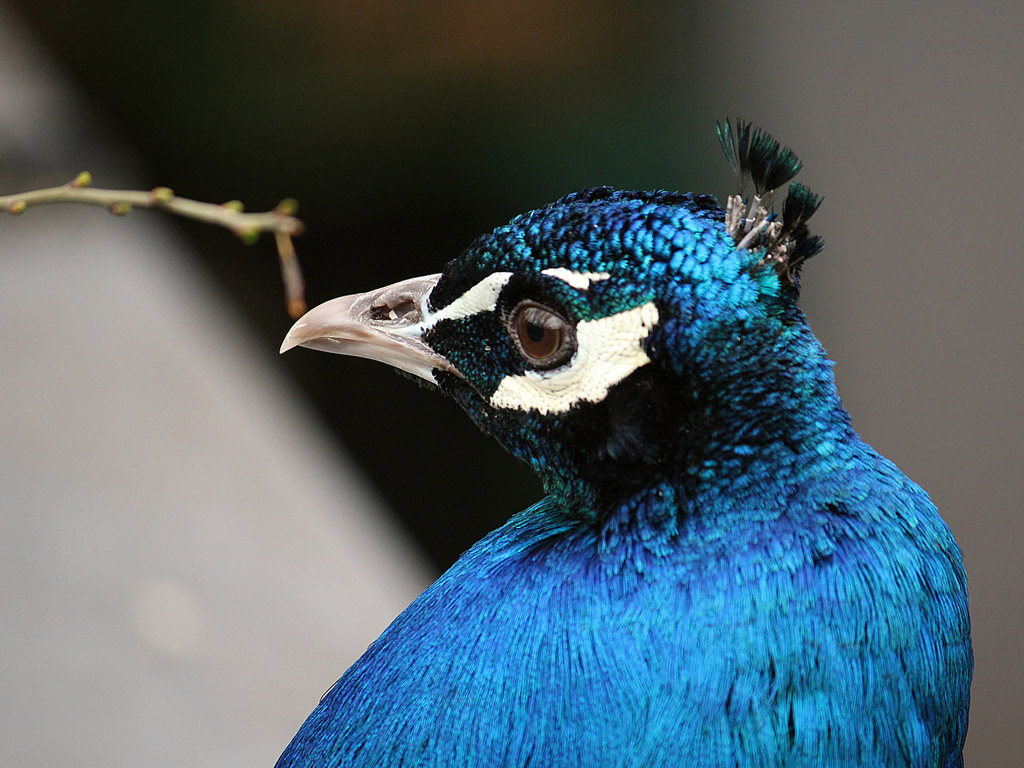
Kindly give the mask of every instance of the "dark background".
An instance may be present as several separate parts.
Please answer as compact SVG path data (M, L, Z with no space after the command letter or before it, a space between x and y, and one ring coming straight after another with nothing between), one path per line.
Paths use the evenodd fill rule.
M973 764L1017 765L1024 754L1020 725L1024 678L1021 672L1021 430L1022 256L1017 224L1024 167L1021 148L1024 13L1006 4L972 4L969 15L956 4L864 3L853 9L807 2L742 6L652 2L335 2L321 1L107 2L11 2L85 93L111 135L134 150L123 167L146 185L164 184L189 197L215 201L241 197L251 210L270 208L283 196L298 197L307 232L297 243L313 303L438 269L478 234L567 192L598 184L725 193L732 181L713 134L715 118L739 115L760 122L805 159L803 180L826 198L815 222L828 247L806 270L804 302L816 330L837 362L839 388L860 432L932 494L965 550L971 582L978 663L968 755ZM447 403L372 363L297 351L274 363L293 376L440 570L489 529L539 496L538 483ZM179 223L224 291L222 299L243 311L270 358L290 324L282 309L276 263L269 242L245 250L218 229ZM59 165L54 183L80 171Z
M216 201L242 197L250 210L271 208L283 195L298 197L307 232L298 243L311 306L328 298L439 270L477 235L567 192L594 185L719 191L730 188L729 172L716 145L713 113L692 107L707 98L709 66L703 34L664 35L663 17L622 3L343 3L123 2L27 3L18 5L117 131L142 157L142 178L198 199ZM383 367L360 361L325 360L303 351L283 360L436 563L444 568L479 536L537 498L540 485L444 400L414 388ZM179 225L198 246L229 300L238 304L272 351L290 325L280 308L280 279L267 243L260 252L240 252L220 231L186 222ZM678 68L680 47L692 62L694 78Z

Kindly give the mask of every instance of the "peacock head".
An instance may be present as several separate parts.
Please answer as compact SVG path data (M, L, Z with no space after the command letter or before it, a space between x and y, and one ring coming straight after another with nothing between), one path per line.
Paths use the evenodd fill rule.
M719 135L738 171L755 181L755 195L749 202L736 194L724 210L709 196L657 191L618 191L608 187L587 189L520 216L476 240L441 272L322 303L294 324L281 348L300 346L378 360L429 382L457 401L479 426L538 472L548 491L574 509L595 513L620 497L663 483L700 482L701 477L726 477L725 465L739 472L764 446L813 438L815 417L808 405L834 393L830 367L797 305L800 265L821 248L804 223L819 202L806 188L792 184L782 217L770 213L766 183L787 182L800 167L796 157L747 123L725 124Z

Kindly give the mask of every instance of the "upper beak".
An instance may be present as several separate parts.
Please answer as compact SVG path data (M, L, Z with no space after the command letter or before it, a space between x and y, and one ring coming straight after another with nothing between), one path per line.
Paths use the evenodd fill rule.
M435 352L423 342L421 337L426 327L424 321L428 314L427 298L441 275L435 274L406 280L365 293L339 297L315 307L295 322L282 343L280 352L299 346L380 361L436 384L433 371L440 369L460 375L445 358Z

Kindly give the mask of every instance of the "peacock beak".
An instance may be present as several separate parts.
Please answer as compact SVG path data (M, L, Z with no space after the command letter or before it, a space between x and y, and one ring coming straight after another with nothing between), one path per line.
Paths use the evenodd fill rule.
M326 302L314 308L301 317L288 332L280 349L282 353L297 346L380 361L436 384L433 371L442 370L460 375L449 362L423 342L422 335L426 327L424 321L429 315L427 300L441 274L435 274L406 280L368 292L340 297Z

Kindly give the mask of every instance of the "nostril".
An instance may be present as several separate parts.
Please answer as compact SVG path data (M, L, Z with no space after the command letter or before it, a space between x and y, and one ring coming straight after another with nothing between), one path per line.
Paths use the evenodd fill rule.
M368 312L369 319L373 322L400 324L404 325L418 322L420 318L420 312L416 303L410 297L395 297L396 301L388 301L383 298L378 298L371 306Z

